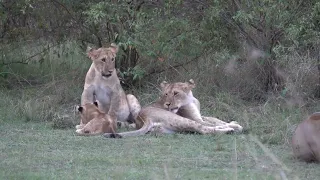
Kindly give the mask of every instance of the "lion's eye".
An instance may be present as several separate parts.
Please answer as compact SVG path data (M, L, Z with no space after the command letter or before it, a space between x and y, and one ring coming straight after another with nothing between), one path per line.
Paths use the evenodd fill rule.
M166 96L169 94L165 93L165 97Z
M115 59L116 58L112 58L111 61L113 62Z
M100 59L104 62L106 61L106 58L104 58Z
M178 92L174 92L174 96L178 94Z

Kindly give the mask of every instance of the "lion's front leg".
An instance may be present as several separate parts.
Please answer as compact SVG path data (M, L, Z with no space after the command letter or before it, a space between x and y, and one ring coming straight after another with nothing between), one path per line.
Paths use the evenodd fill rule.
M94 86L92 85L87 85L89 86L85 86L81 96L81 105L83 105L87 103L93 103L95 99L94 98Z
M219 119L214 117L210 117L202 116L202 119L207 122L209 122L213 124L218 126L219 125L224 125L229 124Z
M241 132L243 129L243 127L239 125L236 121L233 121L229 123L223 121L217 118L213 117L208 117L202 116L202 119L207 122L209 122L217 126L227 126L234 129L237 132Z
M228 122L228 126L235 129L236 132L242 132L243 131L243 127L236 122L237 121L233 121L229 123Z
M235 129L226 125L216 126L206 126L201 124L197 122L194 122L195 124L196 125L191 128L196 132L199 132L201 134L218 134L222 133L223 134L233 132L235 131Z
M166 123L166 127L176 132L197 132L201 134L210 134L225 133L234 132L234 129L226 125L224 126L215 126L209 123L211 125L205 125L201 122L199 122L186 118L180 116L175 114L173 114L169 116L168 115L164 117L170 117L170 120L169 120L162 118L160 119ZM161 113L165 115L165 113L163 112Z

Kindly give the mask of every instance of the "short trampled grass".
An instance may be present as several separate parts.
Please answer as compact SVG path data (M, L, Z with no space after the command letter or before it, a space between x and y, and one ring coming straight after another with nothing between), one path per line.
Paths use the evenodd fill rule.
M101 136L91 137L83 137L75 136L74 130L55 130L45 123L22 123L13 122L3 124L0 128L2 139L0 144L1 152L0 179L167 179L284 179L283 175L289 179L315 179L320 175L318 165L299 162L291 157L291 148L286 145L264 145L262 149L249 135L227 135L213 136L191 135L179 135L148 136L124 139L105 139Z

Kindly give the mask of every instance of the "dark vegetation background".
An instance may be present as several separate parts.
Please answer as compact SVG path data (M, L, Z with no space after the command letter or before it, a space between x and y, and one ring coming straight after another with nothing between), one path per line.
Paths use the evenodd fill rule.
M194 93L202 104L203 114L215 116L227 120L237 120L260 138L263 143L288 143L292 132L296 124L309 114L319 110L320 86L320 57L319 53L320 35L320 2L316 0L299 0L285 1L255 0L251 1L233 0L220 1L216 0L123 0L110 0L106 1L96 0L15 0L0 0L0 71L1 101L0 105L3 110L2 121L12 121L12 119L20 119L24 121L51 121L54 128L62 128L73 127L79 121L74 111L74 106L79 104L85 75L91 63L85 53L87 46L95 47L108 46L113 42L117 43L121 48L117 58L117 65L125 90L136 95L143 105L153 101L158 95L158 86L161 81L185 81L193 77L197 85Z

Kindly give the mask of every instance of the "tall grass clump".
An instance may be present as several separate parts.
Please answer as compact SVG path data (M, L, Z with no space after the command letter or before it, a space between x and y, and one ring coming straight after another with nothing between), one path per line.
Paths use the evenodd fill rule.
M6 57L2 66L1 73L5 75L1 77L2 90L9 96L15 95L18 98L11 101L14 101L15 107L7 106L8 109L16 109L16 115L21 119L27 121L38 121L54 122L54 127L64 126L62 127L73 126L75 119L71 116L74 109L74 105L80 103L80 98L85 74L91 62L86 57L83 50L78 46L76 42L67 41L60 44L41 42L26 44L21 43L17 48L14 43L2 48L2 57ZM64 121L71 121L65 123ZM4 102L6 105L8 102Z

